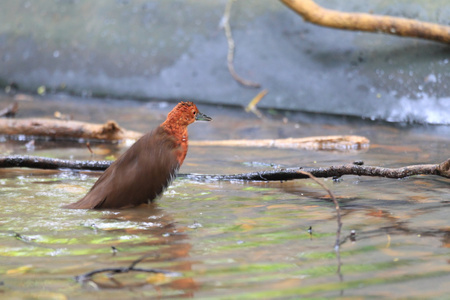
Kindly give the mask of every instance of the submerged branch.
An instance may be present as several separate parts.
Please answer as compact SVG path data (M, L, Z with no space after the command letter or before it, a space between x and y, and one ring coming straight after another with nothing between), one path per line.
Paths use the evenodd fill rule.
M336 166L313 168L306 167L272 170L268 171L244 173L240 174L222 175L180 174L180 176L196 180L224 180L261 181L280 181L309 178L310 177L298 171L305 171L310 173L316 177L340 177L344 175L351 175L381 177L394 178L403 178L415 175L435 175L450 178L450 158L440 164L412 165L400 168L389 168L351 164ZM0 158L0 168L10 168L21 167L41 169L64 169L101 171L106 169L113 162L109 161L76 161L41 157L25 156L6 156Z
M169 271L161 269L149 269L130 267L119 267L115 268L111 268L97 269L81 275L77 275L75 278L76 282L82 283L92 279L93 276L100 273L104 273L106 272L112 274L123 273L134 272L157 273L165 274L173 276L180 276L180 274L172 271Z
M135 266L143 260L147 256L144 256L134 261L133 261L129 267L125 267L109 268L98 269L76 276L75 279L77 282L82 283L91 280L94 275L101 273L106 273L113 274L133 272L155 273L159 273L164 274L171 276L181 276L181 274L177 272L160 269L154 269L136 268Z

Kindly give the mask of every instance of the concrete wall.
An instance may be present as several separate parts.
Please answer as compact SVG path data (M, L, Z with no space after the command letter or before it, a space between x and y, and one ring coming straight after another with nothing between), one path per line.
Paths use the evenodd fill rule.
M375 119L432 123L450 123L450 46L427 41L376 34L336 30L309 24L278 1L270 0L236 0L231 9L231 26L236 45L235 68L242 77L261 83L261 89L245 88L232 79L226 66L227 42L220 25L227 0L221 0L127 0L85 0L5 0L0 2L0 83L4 86L13 82L22 90L35 92L39 86L46 86L48 91L61 91L84 95L153 99L188 99L219 104L246 105L263 87L270 92L260 103L259 107L291 109L313 112L352 115ZM371 12L407 17L444 24L450 24L450 3L446 0L424 1L383 0L361 1L317 1L328 8L349 11Z

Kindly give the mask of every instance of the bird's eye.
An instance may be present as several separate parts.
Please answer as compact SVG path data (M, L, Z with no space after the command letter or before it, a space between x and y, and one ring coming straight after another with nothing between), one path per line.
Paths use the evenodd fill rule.
M193 112L194 116L196 113L194 110Z

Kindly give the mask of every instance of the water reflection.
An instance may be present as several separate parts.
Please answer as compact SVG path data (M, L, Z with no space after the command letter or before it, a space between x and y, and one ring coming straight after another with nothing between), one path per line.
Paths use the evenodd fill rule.
M184 228L176 226L176 220L169 214L155 204L150 204L131 209L123 210L105 210L100 222L108 224L113 223L116 229L106 228L102 228L109 233L117 236L127 235L146 235L145 241L122 246L111 246L119 251L113 253L124 267L134 264L140 268L146 268L153 265L163 264L169 262L175 262L162 270L168 271L181 272L180 274L185 274L192 271L192 263L188 260L190 251L192 247L189 241L188 235L184 232ZM198 284L193 279L188 277L180 278L171 278L163 274L150 275L138 276L132 273L128 274L114 275L112 273L108 276L100 276L89 281L94 284L96 288L107 289L135 288L139 287L150 286L157 283L160 288L168 288L183 292L178 296L193 296L193 292L198 288ZM140 257L136 260L136 253L127 258L127 247L141 248ZM128 227L129 222L130 223L139 225ZM125 228L120 228L122 223L126 224Z

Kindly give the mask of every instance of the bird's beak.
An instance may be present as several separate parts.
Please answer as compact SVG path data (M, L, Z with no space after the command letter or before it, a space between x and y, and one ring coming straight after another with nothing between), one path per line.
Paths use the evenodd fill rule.
M212 118L200 112L199 111L196 115L196 116L195 120L198 121L211 121L212 119Z

